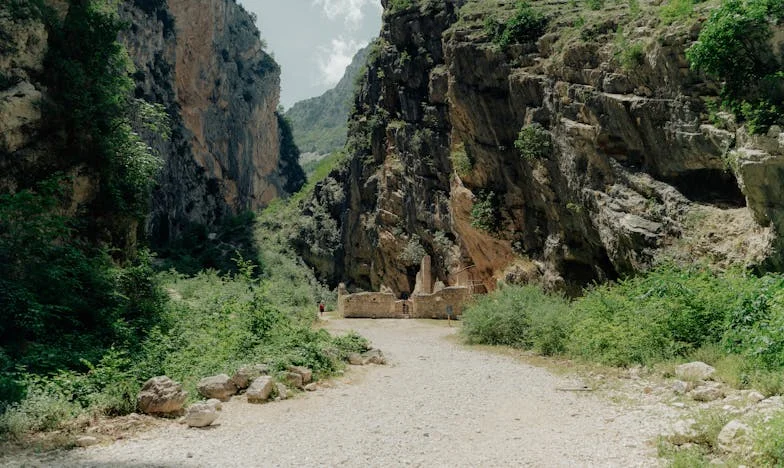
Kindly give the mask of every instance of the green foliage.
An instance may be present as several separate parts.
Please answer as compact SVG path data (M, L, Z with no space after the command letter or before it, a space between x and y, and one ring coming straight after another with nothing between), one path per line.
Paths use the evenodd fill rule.
M633 17L636 17L640 15L641 9L640 5L639 0L629 0L627 1L629 9L629 10Z
M531 286L503 287L493 294L478 298L466 309L462 318L463 326L461 332L468 342L476 344L505 345L525 349L535 349L539 352L546 355L558 354L564 351L568 332L571 328L571 316L569 304L564 298L544 294L539 288Z
M279 172L284 179L283 189L286 193L293 194L300 190L306 184L306 177L304 172L298 161L300 156L300 152L295 142L290 121L280 113L276 112L276 116L278 121L280 140Z
M527 43L535 41L545 33L549 20L546 16L539 11L535 9L526 1L518 1L516 5L516 10L513 16L504 23L500 22L493 18L488 18L485 23L485 30L490 36L493 42L503 47L513 44Z
M413 8L414 6L414 0L390 0L389 4L387 8L386 12L393 14L403 12Z
M751 134L765 131L770 125L784 122L784 65L774 53L770 43L772 32L770 24L784 19L783 8L779 2L768 0L725 0L721 6L713 11L703 27L697 42L687 51L687 57L691 63L692 68L724 82L724 88L722 92L724 106L734 112L738 119L747 121Z
M757 462L762 466L780 467L784 466L784 412L779 412L767 420L756 428L754 437L755 447L755 451L758 455Z
M683 270L668 266L663 266L645 275L595 287L573 303L557 325L548 324L534 334L529 330L531 310L539 310L535 301L542 301L542 311L552 308L551 298L536 295L527 289L510 287L490 295L468 308L465 314L468 339L476 342L510 344L531 342L531 336L554 336L563 338L550 340L568 355L615 366L648 365L684 357L702 358L714 363L728 379L739 385L766 388L766 393L780 393L784 388L780 373L784 366L784 277L777 275L757 277L738 271L716 274L701 269ZM488 338L498 331L487 332L476 324L491 324L497 320L509 324L511 337ZM495 316L506 314L518 315L501 319ZM526 307L514 306L516 300Z
M499 226L500 220L500 215L497 196L493 191L482 191L477 196L474 202L471 213L471 225L475 228L491 233L496 232Z
M587 5L589 9L596 11L600 10L604 8L604 0L586 0Z
M470 174L473 169L473 161L465 149L465 146L461 143L450 152L450 157L453 168L459 177L465 177Z
M519 150L522 157L529 162L549 157L553 149L551 134L539 124L534 122L533 124L525 126L521 129L517 139L514 143L515 147Z
M694 0L668 0L666 4L662 5L659 11L659 14L662 20L666 24L670 24L676 22L683 21L691 17L694 11L694 4L698 3Z
M643 64L644 60L644 45L640 42L636 42L630 43L621 26L619 26L614 41L614 49L615 47L614 57L624 70L630 71Z
M415 234L411 236L409 241L403 250L399 255L399 259L407 265L412 266L419 265L424 257L427 253L421 243L418 235Z

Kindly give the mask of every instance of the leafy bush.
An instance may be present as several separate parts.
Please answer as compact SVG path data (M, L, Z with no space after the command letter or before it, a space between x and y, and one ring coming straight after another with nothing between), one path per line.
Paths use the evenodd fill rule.
M725 0L721 6L713 11L701 30L698 40L686 53L692 67L724 82L723 97L725 107L733 111L740 120L746 120L752 133L765 131L769 125L784 122L781 117L784 113L784 65L774 53L770 43L772 36L771 23L784 19L784 10L780 2L769 0Z
M419 265L427 253L421 243L418 235L413 234L406 246L400 254L398 258L407 265L412 266Z
M475 228L491 233L496 232L500 222L500 216L497 197L495 193L491 191L481 191L474 202L471 213L471 225Z
M548 157L552 152L553 148L551 136L549 132L544 127L537 123L525 126L521 129L517 139L514 143L515 147L519 150L522 157L528 161L532 161Z
M458 176L463 177L469 175L473 168L473 162L465 149L464 145L461 143L450 153L450 157L453 168L458 175Z
M694 9L695 0L668 0L668 2L661 7L659 13L664 23L669 24L678 21L682 21L692 16Z
M516 5L516 10L513 16L506 22L502 23L492 18L488 18L485 23L485 30L491 37L493 42L503 47L513 44L527 43L535 41L545 33L549 20L545 15L535 9L526 1L518 1Z
M532 286L515 287L507 286L490 295L480 297L465 310L462 318L463 326L461 331L467 342L476 344L505 345L525 349L535 349L545 355L562 353L565 348L566 338L571 326L569 322L571 315L568 302L563 298L545 294L539 288Z
M589 8L589 9L597 11L602 9L603 7L604 9L604 0L587 0L587 4Z
M686 270L663 266L645 275L592 288L569 306L560 297L554 298L522 288L508 287L489 295L466 309L464 329L468 340L474 342L530 347L539 340L553 345L540 345L540 352L563 352L569 355L616 366L649 365L673 359L696 358L715 364L725 380L740 386L753 386L768 394L782 393L784 386L781 371L784 367L784 277L777 275L756 277L740 271L731 271L720 275L701 269ZM549 317L535 324L532 317ZM553 307L554 302L564 304L564 308Z

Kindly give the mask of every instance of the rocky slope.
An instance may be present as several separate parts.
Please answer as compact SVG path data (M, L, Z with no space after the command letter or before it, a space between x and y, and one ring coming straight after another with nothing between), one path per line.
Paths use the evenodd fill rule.
M285 114L286 118L291 122L295 139L304 156L311 154L315 158L340 150L345 145L347 130L347 122L351 107L355 84L366 63L369 45L356 53L341 79L335 87L320 96L295 103Z
M781 230L781 169L784 158L784 134L775 126L765 135L751 137L724 114L710 115L704 102L721 88L690 69L684 52L697 37L701 23L715 2L703 3L693 17L666 24L654 3L640 2L641 12L633 12L623 3L592 12L585 5L542 0L530 3L550 18L546 30L534 41L502 46L494 42L487 21L505 22L516 11L513 2L452 0L443 2L386 2L381 38L370 55L368 68L349 126L349 161L318 186L305 211L338 230L340 241L309 242L304 256L332 281L348 280L358 288L379 288L382 282L399 293L413 290L417 261L425 252L432 255L439 279L453 282L459 272L469 269L471 280L492 290L497 280L538 281L551 288L571 290L594 280L612 279L668 257L689 262L702 257L715 264L763 265L777 262L775 232ZM534 147L538 156L525 158L515 144L523 127L545 138ZM779 28L775 38L780 49L782 38ZM324 252L336 256L336 262L328 261Z
M288 189L297 188L304 182L304 176L290 150L281 159L281 133L276 112L279 101L280 69L270 55L265 52L252 16L233 0L212 0L196 3L183 0L137 0L120 3L120 17L131 25L121 38L135 66L135 97L164 104L171 120L172 136L167 140L152 136L153 146L163 158L164 166L153 195L148 231L156 242L164 242L176 236L190 223L211 224L228 215L261 208ZM30 185L23 175L32 172L48 173L52 169L51 156L54 152L47 133L48 117L38 103L47 101L46 76L47 30L42 21L34 17L21 17L9 10L3 13L0 25L2 47L0 53L0 109L2 132L0 155L4 189ZM75 179L74 208L89 200L96 181L87 176ZM65 17L69 3L59 0L47 1ZM79 168L64 168L67 172L79 174Z

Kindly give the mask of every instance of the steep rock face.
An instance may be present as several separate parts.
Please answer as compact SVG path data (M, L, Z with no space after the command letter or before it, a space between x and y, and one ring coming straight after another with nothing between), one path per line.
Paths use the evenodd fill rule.
M276 111L279 102L280 70L270 55L265 52L252 16L233 0L212 0L197 3L183 0L137 0L119 3L119 14L131 27L120 36L135 66L135 97L165 105L171 121L172 134L168 141L154 135L144 135L165 162L153 195L147 231L158 244L177 236L189 223L211 224L228 215L247 210L257 210L287 191L296 191L305 181L296 159L296 148L289 144L282 155L280 140L288 135L279 126ZM98 182L96 174L87 167L69 165L67 158L57 158L58 133L46 111L46 103L51 100L46 86L48 33L42 17L33 7L17 2L0 8L0 191L7 192L30 186L58 171L73 177L70 208L73 213L95 198ZM62 20L68 12L67 1L50 0L46 2ZM131 245L136 237L128 232Z
M369 45L356 53L341 79L336 86L320 96L295 103L285 114L291 123L295 139L303 153L303 158L307 157L312 160L343 148L346 140L347 124L355 83L366 62Z
M122 13L132 24L132 28L123 39L137 68L137 96L165 103L173 120L172 140L159 142L158 147L166 163L154 196L150 227L153 239L164 241L175 236L188 223L210 224L229 214L261 208L282 193L286 180L279 170L280 140L276 109L279 101L280 69L273 59L264 51L251 15L232 0L214 0L196 3L183 0L169 0L167 4L145 7L145 1L123 6Z
M721 128L710 122L702 98L715 95L720 88L690 70L684 54L699 32L699 24L666 26L654 15L633 16L623 8L605 10L586 19L567 8L555 15L554 4L534 1L534 5L552 14L548 32L534 42L501 47L493 43L485 25L488 17L506 21L515 8L507 2L467 2L456 0L437 5L423 1L404 9L387 5L381 39L372 55L350 128L351 160L318 188L306 212L329 211L341 229L342 245L334 249L339 261L322 273L331 280L349 279L359 288L378 288L382 283L400 292L412 291L415 257L431 253L439 279L450 281L467 268L473 281L492 289L497 279L539 281L552 288L567 289L646 268L661 257L692 261L703 256L718 264L759 264L771 259L781 218L781 129L772 128L769 136L745 138L743 129L726 120ZM540 157L524 158L515 146L521 128L539 124L553 148ZM644 48L632 67L622 65L623 49L639 42ZM334 185L341 185L345 200L335 205ZM619 39L619 24L628 32Z

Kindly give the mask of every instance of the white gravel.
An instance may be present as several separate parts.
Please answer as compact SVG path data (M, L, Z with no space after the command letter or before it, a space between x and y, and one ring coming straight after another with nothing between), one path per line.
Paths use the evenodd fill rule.
M657 466L655 436L665 431L671 418L651 405L615 404L598 393L555 391L560 387L574 387L577 382L498 354L469 349L447 337L457 331L440 322L409 320L332 320L331 329L356 329L385 352L389 366L352 367L345 377L295 399L263 405L249 405L241 396L223 406L223 413L212 428L192 429L173 423L116 443L25 460L26 464L44 466L184 466L437 466L452 467L463 466L612 467Z

